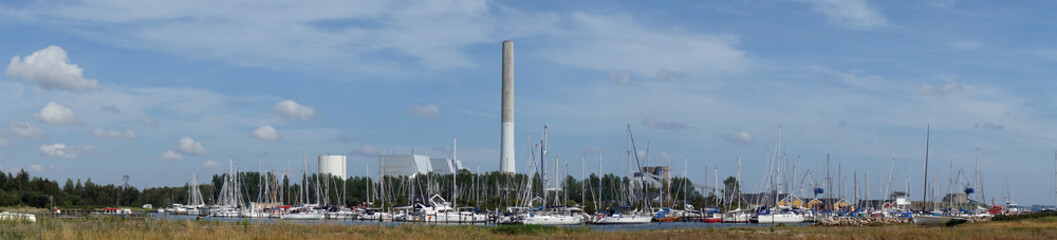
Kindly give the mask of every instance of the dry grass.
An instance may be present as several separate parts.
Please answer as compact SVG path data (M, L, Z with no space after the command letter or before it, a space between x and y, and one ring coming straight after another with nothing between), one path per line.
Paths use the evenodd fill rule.
M182 221L149 219L143 220L123 220L111 218L98 219L42 219L38 223L0 222L0 239L426 239L441 240L464 239L643 239L807 239L1057 239L1057 218L1052 218L1007 222L971 223L952 228L936 227L924 227L906 224L871 227L807 227L785 226L753 228L731 228L717 229L704 227L700 228L634 231L600 232L584 228L525 228L515 227L511 228L470 226L428 226L409 224L392 227L369 225L309 224L283 222L268 224L260 224L244 222Z

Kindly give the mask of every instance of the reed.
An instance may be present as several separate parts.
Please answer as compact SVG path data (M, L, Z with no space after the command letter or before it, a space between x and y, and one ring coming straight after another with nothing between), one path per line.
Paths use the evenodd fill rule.
M41 219L35 223L6 221L0 223L0 239L423 239L442 240L465 239L706 239L773 239L778 238L809 239L1057 239L1057 222L1050 218L1025 220L966 224L951 228L939 227L926 227L904 224L864 227L829 227L795 226L712 228L702 224L703 228L661 229L638 231L615 231L611 232L593 231L587 227L503 226L439 226L408 224L396 226L324 224L307 224L291 222L255 223L247 221L233 222L146 219L124 220L117 218L93 218L89 219Z

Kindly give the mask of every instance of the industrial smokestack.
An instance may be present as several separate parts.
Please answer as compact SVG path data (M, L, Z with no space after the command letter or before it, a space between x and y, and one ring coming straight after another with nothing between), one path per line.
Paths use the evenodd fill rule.
M515 173L514 150L514 69L513 42L508 40L503 42L502 47L502 103L501 127L500 172L508 173L512 174Z

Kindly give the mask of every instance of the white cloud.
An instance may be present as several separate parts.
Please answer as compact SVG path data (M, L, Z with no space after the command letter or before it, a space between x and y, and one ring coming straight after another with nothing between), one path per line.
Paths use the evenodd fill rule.
M252 136L259 139L264 140L273 141L278 140L281 138L279 134L273 126L269 125L265 125L253 131Z
M210 153L206 148L204 148L201 142L197 142L193 139L189 137L185 137L178 140L177 145L177 150L182 153L196 155L205 155Z
M47 137L46 133L41 128L33 126L27 123L21 122L10 122L9 127L6 131L8 133L21 138L34 139L38 139Z
M747 132L742 131L734 134L724 134L719 136L719 138L726 141L734 144L741 145L752 144L753 140L751 134Z
M11 143L10 142L10 141L1 137L0 138L0 146L6 146Z
M671 157L667 152L662 152L659 154L659 158L662 160L664 160L669 161L673 159L672 155Z
M439 108L435 105L428 105L426 106L413 106L409 107L408 114L412 116L430 119L439 117L440 113L439 112Z
M95 149L93 146L83 146L79 147L69 146L69 147L64 144L60 143L55 143L50 145L41 145L39 148L40 153L49 156L54 157L65 158L70 159L75 158L81 153L89 152Z
M674 130L687 129L691 127L681 123L669 121L662 121L656 120L652 118L646 118L642 123L642 125L652 128L659 129L670 130Z
M544 57L551 61L567 65L606 72L619 71L628 71L634 75L646 77L656 76L659 70L700 75L711 75L741 73L749 63L745 56L745 52L734 47L738 40L736 36L728 34L713 35L685 32L678 30L662 31L654 27L644 26L629 15L604 15L584 13L574 13L569 22L554 27L568 26L566 30L549 37L557 39L560 44L553 49L544 51ZM617 82L621 82L623 78L617 78Z
M488 1L470 0L465 1L428 1L412 4L390 1L347 1L269 2L246 7L245 3L200 1L140 2L87 1L74 4L61 3L42 8L30 8L25 11L54 27L71 27L96 26L93 37L106 39L118 45L168 51L175 54L227 60L239 65L298 66L329 65L336 68L359 68L364 71L377 71L376 68L394 68L384 61L366 61L350 65L348 60L362 59L380 52L391 52L414 58L430 69L470 65L469 60L460 50L469 45L502 39L494 35L496 31L514 31L497 27L499 21L490 15Z
M923 84L919 91L921 94L942 96L953 93L961 92L965 90L961 85L955 82L947 82L941 85L937 85Z
M32 165L28 165L27 168L32 171L40 172L43 171L43 167L41 165L35 164L30 164Z
M354 149L350 152L351 155L355 155L369 157L375 157L379 155L376 148L375 147L364 144Z
M64 124L73 123L77 121L76 117L71 109L53 101L50 102L44 107L38 113L34 114L34 118L39 121L43 123L52 124Z
M208 160L202 164L202 167L209 168L220 168L221 166L220 164L216 162L211 160Z
M183 155L175 152L171 150L162 153L160 157L164 160L171 160L182 161L183 159Z
M107 139L133 139L137 137L134 131L130 129L126 129L125 131L115 130L111 130L107 131L100 128L98 128L93 131L93 134L95 137Z
M69 63L66 52L60 47L52 45L35 52L24 58L17 56L12 57L6 72L7 76L17 78L27 79L38 83L41 88L48 89L58 89L76 92L82 92L96 89L98 86L98 81L91 79L86 79L82 76L83 70L78 65Z
M809 3L813 5L813 9L825 15L830 22L839 25L855 29L866 29L884 26L888 26L889 24L885 17L877 10L868 4L866 0L795 0L797 1Z
M138 120L140 123L153 126L157 124L151 119L147 117L143 117Z
M957 40L959 41L954 41L949 43L949 44L952 48L964 50L973 50L978 49L983 46L983 43L979 41L971 40Z
M306 120L314 116L316 111L315 108L302 105L294 101L290 100L284 100L279 102L272 107L272 111L277 113L287 118L299 118L303 120Z

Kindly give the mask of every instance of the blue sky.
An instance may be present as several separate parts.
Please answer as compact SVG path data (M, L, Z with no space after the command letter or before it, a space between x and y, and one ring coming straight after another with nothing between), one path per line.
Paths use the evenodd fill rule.
M90 178L99 183L117 183L127 173L136 186L180 185L194 172L208 174L224 171L230 158L244 168L256 170L258 155L266 168L300 171L302 152L350 154L349 173L366 174L365 164L375 165L378 154L389 152L447 155L453 137L459 138L458 157L472 170L490 171L498 168L500 45L503 40L515 41L517 165L524 170L530 133L537 142L544 123L550 126L551 153L571 159L569 173L579 176L579 156L586 155L588 172L597 172L599 150L605 154L604 172L624 173L625 128L630 124L640 151L649 140L652 161L679 166L688 160L690 178L703 183L715 167L723 177L735 174L738 157L742 158L745 187L759 190L781 126L783 151L793 163L817 173L807 177L821 182L827 154L831 154L834 172L839 163L852 191L852 177L870 174L870 196L881 196L891 170L895 190L904 190L909 170L914 198L920 197L926 125L932 124L931 175L938 173L939 192L945 192L951 161L972 179L978 147L987 197L1003 202L1006 172L1017 203L1053 203L1056 98L1051 94L1057 61L1052 2L804 0L800 1L644 2L396 1L174 1L170 2L94 0L85 1L11 1L0 4L0 56L10 58L0 82L0 170L23 169L48 178Z

